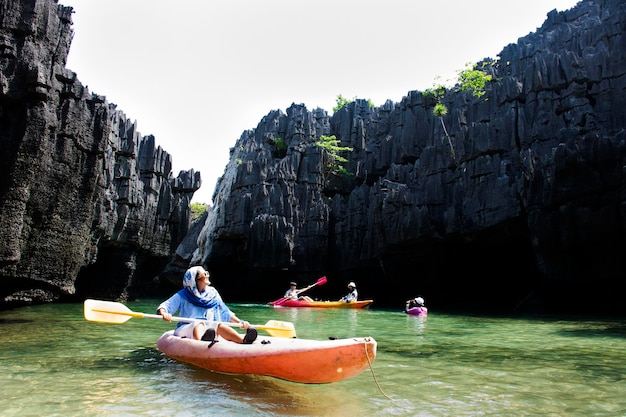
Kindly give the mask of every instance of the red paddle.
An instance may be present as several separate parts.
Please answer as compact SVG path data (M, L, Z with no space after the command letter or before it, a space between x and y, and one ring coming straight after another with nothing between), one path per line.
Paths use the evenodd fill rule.
M314 287L314 286L326 284L327 280L326 276L322 276L324 277L319 278L315 283L301 290L299 290L298 294L300 294ZM268 304L270 304L274 306L279 306L283 304L287 299L283 297L282 298Z

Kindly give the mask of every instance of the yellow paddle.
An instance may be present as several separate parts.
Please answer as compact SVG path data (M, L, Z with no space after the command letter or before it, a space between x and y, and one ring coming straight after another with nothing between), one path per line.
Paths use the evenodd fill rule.
M86 320L114 324L120 324L124 323L132 318L150 318L163 319L162 315L152 314L146 314L139 312L134 312L122 303L90 299L86 299L84 303L84 316ZM287 338L296 338L296 332L293 323L284 321L270 320L264 325L252 325L250 326L265 331L271 336ZM172 317L172 321L185 322L199 322L203 320L178 317ZM239 323L221 322L219 323L233 327L239 327Z

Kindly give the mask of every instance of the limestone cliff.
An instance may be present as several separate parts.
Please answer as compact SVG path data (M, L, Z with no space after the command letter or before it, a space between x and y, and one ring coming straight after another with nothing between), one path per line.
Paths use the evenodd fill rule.
M200 185L200 174L193 170L171 175L171 157L103 96L91 93L65 65L72 35L71 9L51 0L4 0L0 9L0 309L27 303L78 299L82 296L122 299L151 293L169 280L178 289L182 272L189 264L203 263L212 271L214 283L227 300L263 302L278 298L294 278L304 285L326 274L329 282L309 294L317 298L338 299L349 280L356 281L362 298L375 298L375 306L401 308L406 298L422 294L431 308L460 307L517 310L551 307L589 313L601 308L626 313L619 291L626 272L625 200L626 124L626 4L617 0L584 0L569 11L549 13L543 27L505 47L495 60L486 58L484 70L494 77L482 98L452 88L442 99L449 110L441 122L433 114L432 96L412 90L398 103L389 101L375 108L359 99L330 116L326 111L293 104L285 111L270 111L253 130L244 131L231 150L231 157L215 192L211 212L191 228L188 202ZM329 170L329 154L316 144L322 135L334 136L353 151L342 154L349 176Z
M131 297L144 286L153 286L152 280L168 262L175 249L186 235L190 225L189 201L200 185L200 173L190 170L173 177L171 171L171 156L159 146L153 136L142 136L134 123L104 97L90 92L65 65L72 37L71 8L59 5L53 0L3 0L0 10L0 205L0 309L23 304L67 299L77 293L110 298Z
M390 102L371 108L365 100L357 100L331 116L321 109L310 110L295 103L285 111L270 111L253 130L245 131L232 149L229 162L215 192L212 211L200 236L201 243L191 262L207 264L228 298L269 300L279 297L289 280L299 279L303 285L325 274L329 283L315 291L321 299L341 296L349 279L357 282L362 297L377 299L379 305L402 305L405 298L425 293L431 304L489 306L511 309L535 305L561 307L583 303L623 310L623 303L613 295L626 274L625 260L626 76L626 6L622 0L582 1L571 10L549 13L543 27L503 48L496 60L486 59L485 71L494 76L481 99L460 91L449 91L442 100L449 110L442 125L432 113L434 101L420 91L411 91L398 103ZM346 168L354 176L337 176L327 171L327 154L314 143L323 135L334 135L348 148ZM454 153L445 137L444 126L451 137ZM283 140L287 145L285 153L275 145Z

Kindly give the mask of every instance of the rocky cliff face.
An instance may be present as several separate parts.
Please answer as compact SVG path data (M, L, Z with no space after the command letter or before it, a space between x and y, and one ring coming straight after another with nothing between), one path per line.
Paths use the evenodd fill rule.
M419 91L411 91L399 102L371 108L365 100L357 100L330 117L323 109L308 110L302 105L292 105L286 112L270 111L254 130L244 132L231 151L231 159L214 195L213 208L200 235L200 246L190 262L207 264L227 298L277 299L292 278L306 284L325 274L330 282L315 294L324 298L341 296L349 279L357 282L362 297L376 299L380 305L401 306L404 299L422 293L432 305L486 305L511 309L538 306L594 305L623 310L623 304L613 294L626 273L624 257L626 250L625 128L626 124L626 5L618 0L582 1L570 11L549 13L543 27L505 48L486 70L495 77L481 99L467 93L450 91L442 100L449 110L443 125L432 115L433 101ZM352 149L345 166L354 176L329 175L325 151L314 144L321 135L334 135ZM276 147L277 138L288 145L285 153ZM445 135L444 125L451 138L454 156Z
M497 59L484 68L494 77L482 98L450 90L442 100L449 110L442 123L432 115L433 99L419 91L411 91L399 102L373 107L358 99L330 117L325 110L294 104L285 111L270 111L254 130L244 132L231 151L231 158L216 189L212 209L201 222L190 227L189 200L200 185L200 174L191 170L172 177L170 155L156 145L154 136L142 136L124 114L102 96L90 92L65 65L71 38L71 9L51 0L4 0L0 12L0 308L85 296L122 299L152 292L157 286L155 275L179 288L182 272L189 264L202 263L211 268L215 283L227 300L269 301L280 296L293 278L305 285L326 274L328 283L309 295L337 300L350 280L356 281L362 298L375 298L375 305L401 308L405 299L421 293L431 307L489 307L512 310L541 307L572 308L586 313L595 308L626 312L618 291L626 270L625 171L626 81L626 5L616 0L582 1L568 12L552 12L539 30L504 48ZM350 175L337 175L328 170L329 155L315 143L323 135L334 135L354 151L343 154Z
M146 285L153 286L152 280L170 260L171 255L187 233L190 225L189 201L200 185L200 173L190 170L173 177L171 171L171 156L157 145L153 136L142 136L124 114L102 96L90 92L65 65L72 36L71 8L59 5L55 0L4 0L0 8L0 229L0 308L30 303L67 299L76 293L111 298L130 297Z

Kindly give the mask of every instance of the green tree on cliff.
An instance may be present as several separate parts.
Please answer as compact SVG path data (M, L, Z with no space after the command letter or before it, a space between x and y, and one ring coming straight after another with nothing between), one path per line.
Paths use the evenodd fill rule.
M336 104L333 108L333 112L335 113L339 111L340 109L353 102L356 101L356 97L355 97L351 100L348 99L339 94L336 99ZM367 101L370 108L372 108L375 106L372 100L368 99Z
M456 86L450 91L462 91L471 92L475 97L480 98L485 94L485 87L487 83L492 80L492 76L480 69L478 64L468 64L464 70L459 71ZM456 153L452 141L445 124L443 118L448 112L447 106L442 103L443 98L448 89L445 85L440 83L433 86L433 88L425 90L423 95L427 97L431 97L435 100L435 104L433 108L433 115L439 119L450 147L452 160L456 160ZM483 68L487 65L493 64L493 60L480 64Z
M200 203L192 202L190 206L191 210L191 216L192 220L196 220L202 216L207 210L207 205L202 203Z
M318 146L324 150L327 157L326 169L328 174L334 174L353 175L352 173L348 172L342 164L348 161L346 158L338 154L341 152L352 152L354 148L339 146L339 141L335 135L329 136L321 135L316 144Z

